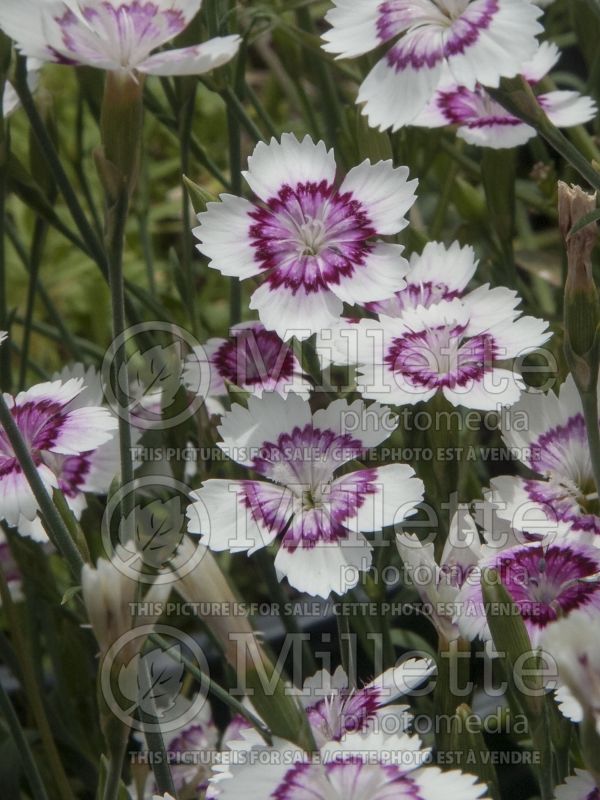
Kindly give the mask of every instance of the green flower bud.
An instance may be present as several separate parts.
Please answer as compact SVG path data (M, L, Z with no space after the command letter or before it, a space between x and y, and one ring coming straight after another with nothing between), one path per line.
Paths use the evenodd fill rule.
M598 369L597 330L600 323L600 299L593 277L591 256L597 240L597 227L595 221L573 232L574 226L596 208L596 194L588 194L579 187L559 182L558 193L559 227L566 244L568 267L565 289L564 312L567 360L579 387L587 390L596 382Z

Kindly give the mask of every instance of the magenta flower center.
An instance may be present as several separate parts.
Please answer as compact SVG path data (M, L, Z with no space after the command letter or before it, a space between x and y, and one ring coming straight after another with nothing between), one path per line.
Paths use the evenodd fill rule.
M220 375L237 386L274 386L278 381L291 379L294 372L295 362L293 353L274 332L262 330L250 330L236 335L233 340L224 342L214 355L214 363Z

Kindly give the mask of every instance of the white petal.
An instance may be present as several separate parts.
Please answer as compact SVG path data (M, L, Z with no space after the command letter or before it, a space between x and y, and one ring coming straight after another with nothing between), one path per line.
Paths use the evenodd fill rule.
M66 10L65 3L60 0L46 0L42 5L36 0L3 0L0 4L0 27L8 36L14 40L18 48L23 54L45 61L57 60L57 56L50 48L56 46L61 50L62 44L59 28L52 18L62 16Z
M364 264L356 265L351 275L347 276L340 274L339 283L330 285L331 290L343 301L351 305L384 300L391 298L396 292L404 288L406 284L404 278L408 270L408 262L402 257L403 247L399 245L377 242L370 253L366 256Z
M548 330L548 323L544 320L528 316L524 316L507 325L499 324L489 330L490 335L494 337L496 345L500 350L500 358L514 358L528 354L538 349L553 336L552 330Z
M338 321L343 309L343 302L333 292L326 289L320 289L314 292L307 293L302 285L295 292L284 285L273 288L267 279L252 295L249 308L258 312L261 321L266 329L275 331L284 342L295 336L300 341Z
M242 198L223 193L220 198L221 202L208 203L207 210L197 215L200 225L193 230L194 235L200 242L197 249L209 259L209 266L220 271L224 275L242 279L257 275L260 271L260 264L255 259L249 232L253 221L251 217L254 207L250 202Z
M327 598L333 593L342 595L357 585L361 573L369 570L372 558L370 545L363 537L353 538L351 542L342 542L329 543L321 541L309 548L299 546L293 551L281 546L274 561L279 579L286 577L290 585L299 591L315 596Z
M442 74L442 60L435 61L431 67L425 64L419 67L413 66L409 63L399 68L391 65L385 56L375 65L361 85L357 99L357 103L365 103L363 113L367 116L370 126L385 130L391 127L394 131L405 125L410 124L425 107L433 95ZM419 30L405 37L397 47L410 49L411 42L419 37Z
M236 403L224 416L218 430L223 440L219 445L228 456L239 463L248 466L252 465L254 459L265 442L276 442L281 433L288 433L296 426L303 427L311 422L312 416L309 403L294 393L284 398L276 393L264 393L261 398L250 397L246 408Z
M361 470L344 476L334 481L333 487L341 487L350 492L357 491L354 487L357 481L368 480L370 490L368 494L361 495L362 503L352 518L344 520L344 526L353 531L366 532L380 531L384 527L392 525L397 526L416 512L418 504L423 501L424 491L423 481L416 477L414 469L406 464L391 464L372 470Z
M252 191L265 201L275 197L284 186L295 187L299 184L311 182L332 184L335 177L336 167L333 149L327 150L324 141L316 143L307 134L301 142L292 133L283 133L280 143L273 137L269 144L259 142L248 160L248 169L243 174Z
M322 46L325 51L336 54L342 58L354 58L373 50L381 44L381 40L377 24L379 17L380 0L334 0L334 7L329 9L324 20L332 26L322 37L325 42Z
M470 144L481 147L488 147L492 149L510 149L524 144L537 134L531 126L519 122L501 123L492 121L479 123L472 126L464 125L458 128L457 136Z
M389 408L375 403L369 405L358 399L350 403L346 400L340 399L330 403L327 407L316 411L313 418L315 427L324 430L331 430L341 436L348 435L360 441L363 448L367 449L378 446L396 430L398 423L398 418Z
M529 83L536 83L546 76L554 66L558 63L561 54L557 46L552 42L547 41L541 43L532 58L521 68L521 73Z
M456 386L453 390L445 386L442 391L447 400L454 406L462 406L483 411L497 411L504 406L509 406L518 401L525 386L524 382L518 375L507 369L494 368L485 373L482 379L476 380L471 380L463 386Z
M588 800L593 797L597 789L596 783L592 775L587 771L575 768L575 775L567 778L564 784L557 786L554 791L554 800Z
M448 247L438 242L428 242L420 255L412 254L410 261L410 270L407 276L408 283L413 284L426 283L445 284L450 291L463 291L475 273L478 264L473 247L468 245L461 247L459 243L455 241Z
M512 77L520 73L524 66L534 55L538 46L536 36L544 30L536 20L543 12L527 0L498 0L497 10L491 10L492 15L486 27L482 26L479 21L488 13L489 7L487 0L476 0L470 3L446 40L446 53L450 70L457 84L473 90L477 83L497 88L501 77ZM474 41L470 41L473 23L477 29L477 35Z
M404 166L394 168L392 161L381 161L373 165L367 158L364 162L350 170L340 188L340 193L350 192L366 209L369 217L378 235L394 235L407 226L408 222L405 216L416 200L415 192L418 184L418 179L408 180L409 170Z
M438 800L442 797L454 800L475 800L488 792L485 784L479 783L476 776L456 770L441 770L437 767L425 767L411 774L411 778L416 781L419 797L423 800Z
M591 97L572 91L553 91L537 97L539 102L552 122L558 127L570 127L588 122L596 116L598 110L595 102Z
M197 490L191 493L192 503L187 510L189 533L202 534L202 543L214 551L253 552L269 544L284 527L291 513L291 495L286 489L264 482L209 479ZM255 493L260 496L261 503L248 507L247 498Z
M229 62L237 54L241 41L240 37L236 35L212 38L201 44L179 49L163 51L150 56L137 65L136 69L140 72L160 76L199 75L208 72Z

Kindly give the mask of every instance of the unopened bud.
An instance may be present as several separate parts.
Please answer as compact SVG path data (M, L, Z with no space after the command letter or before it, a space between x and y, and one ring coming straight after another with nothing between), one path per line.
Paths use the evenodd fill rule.
M115 201L124 185L127 189L130 196L133 191L139 172L143 111L143 76L107 71L101 113L102 154L95 157L106 194L111 202ZM110 166L102 165L102 159Z
M314 743L306 715L297 698L291 695L278 666L274 664L260 642L247 616L215 613L202 618L221 646L226 657L238 676L252 693L252 703L257 712L266 723L273 734L294 742L307 751L313 749ZM220 604L231 609L240 605L224 574L210 551L206 549L198 563L191 571L186 566L199 545L193 545L189 539L184 539L171 565L174 572L180 576L175 588L185 600L192 603L206 604L210 608Z
M577 229L578 222L596 209L596 193L588 194L579 187L559 182L558 193L559 226L566 245L568 266L564 307L567 359L579 387L586 388L595 382L597 374L597 330L600 323L600 300L592 272L592 253L597 241L597 226L595 221Z
M184 174L182 178L195 212L196 213L205 212L208 202L215 202L219 199L216 196L193 181Z
M138 626L152 624L160 615L159 611L168 598L171 588L169 584L153 584L142 600L143 609L151 609L154 604L158 613L145 613L141 615L135 613L138 583L120 569L117 562L126 563L128 555L118 549L111 561L100 557L95 568L85 563L81 575L83 598L90 623L103 655L122 636ZM127 664L143 644L141 637L133 638L119 651L118 658Z

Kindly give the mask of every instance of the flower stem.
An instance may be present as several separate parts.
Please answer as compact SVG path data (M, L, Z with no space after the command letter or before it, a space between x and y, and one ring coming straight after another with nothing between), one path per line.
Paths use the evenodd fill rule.
M10 731L18 754L22 763L34 800L48 800L45 788L27 739L15 711L3 685L0 680L0 711L5 720Z
M591 464L596 486L596 490L600 495L600 432L598 412L598 402L597 381L591 391L580 391L587 433L588 445L590 450Z
M354 655L353 641L355 637L352 633L350 627L350 617L343 611L345 605L343 602L336 605L337 610L336 615L340 653L342 665L348 679L348 687L355 687L357 678L356 665Z
M179 651L175 653L166 640L158 634L151 634L149 638L166 652L165 653L178 662L183 664L184 668L197 680L203 685L207 685L209 692L231 709L234 714L238 714L245 718L257 731L269 746L272 742L272 733L260 718L228 692L215 682Z
M38 288L38 278L43 249L47 231L47 223L39 217L36 221L32 240L31 255L29 261L29 282L27 296L22 347L22 351L18 385L21 391L25 388L28 358L31 333L31 323L33 316L35 300Z
M169 793L176 799L177 795L174 786L163 737L157 722L159 715L154 700L152 680L147 662L143 657L140 662L139 685L142 691L145 706L150 708L149 712L140 711L141 719L144 729L144 734L149 750L152 755L152 766L159 794ZM146 715L148 719L148 727L144 724Z
M32 715L35 720L47 761L50 765L55 784L61 800L74 800L74 795L63 767L52 730L49 723L34 666L35 662L30 649L29 644L23 632L22 619L17 616L4 573L0 566L0 596L10 629L18 662L21 680L29 705ZM15 736L16 742L20 740ZM6 698L7 703L11 702Z
M126 331L125 301L122 259L125 227L128 209L128 190L124 184L114 203L106 212L106 228L105 233L111 297L112 329L114 341ZM132 456L132 442L129 413L130 397L125 348L120 346L114 348L114 358L113 371L117 401L119 408L119 434L121 481L122 485L132 484L134 476ZM122 518L127 519L134 503L134 493L130 492L125 495L121 509Z

